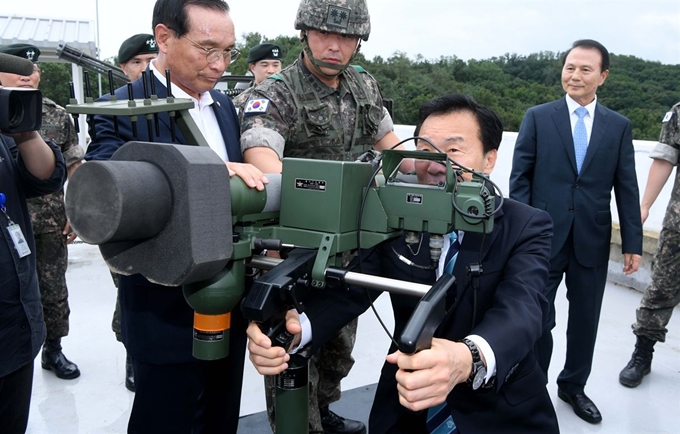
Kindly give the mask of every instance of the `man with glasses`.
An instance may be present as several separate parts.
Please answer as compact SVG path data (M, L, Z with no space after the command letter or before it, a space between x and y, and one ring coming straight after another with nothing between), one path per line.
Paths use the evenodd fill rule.
M213 361L199 361L192 356L193 312L184 299L181 287L164 287L151 283L140 275L120 276L119 284L123 341L133 360L136 392L128 427L128 433L237 433L245 347L245 322L238 308L232 311L229 358ZM147 68L147 79L155 80L155 91L161 99L169 96L165 83L165 70L171 71L172 95L177 98L191 98L195 107L189 111L209 145L225 162L231 175L238 174L249 186L262 190L267 180L255 166L243 164L239 144L239 130L236 112L229 98L212 89L239 51L234 50L235 34L227 3L221 0L157 0L153 14L153 27L159 51L158 57ZM168 113L159 114L160 135L148 130L145 122L138 122L135 136L128 118L118 118L119 138L115 133L114 120L107 116L95 116L96 135L86 154L86 160L106 160L127 141L136 140L148 141L150 132L155 142L173 143ZM131 84L135 98L143 98L143 77ZM127 98L127 88L120 88L115 92L118 100ZM186 144L186 140L175 125L176 143Z
M52 370L59 379L74 379L80 376L80 371L77 365L66 358L62 351L61 339L69 334L69 317L68 290L65 277L68 263L68 253L67 244L73 241L75 236L67 220L64 202L64 192L62 188L56 193L29 199L28 204L35 240L35 258L44 317L47 330L47 336L42 350L41 365L43 369ZM84 151L80 146L72 119L64 108L44 96L42 102L42 125L39 133L45 141L51 140L59 147L64 157L69 176L82 162ZM34 72L29 76L25 76L3 72L0 76L1 86L31 89L38 89L41 77L41 72L38 62L41 52L38 47L30 44L13 44L0 47L0 52L20 57L34 62Z

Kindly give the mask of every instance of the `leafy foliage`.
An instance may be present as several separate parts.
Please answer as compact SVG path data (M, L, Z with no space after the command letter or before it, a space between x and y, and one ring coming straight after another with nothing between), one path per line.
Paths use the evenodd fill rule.
M394 101L394 121L398 124L415 124L420 105L431 98L451 92L465 93L498 111L506 131L518 131L525 111L533 106L560 98L564 94L560 81L562 54L547 51L524 56L510 53L489 59L464 61L453 55L432 60L418 56L411 58L402 52L395 52L389 57L377 56L369 60L360 52L353 62L360 64L376 78L381 85L384 96ZM629 118L633 126L633 138L643 140L657 140L660 128L660 121L666 111L680 99L680 65L666 65L626 55L612 54L609 78L598 91L598 100L604 105ZM248 50L259 43L270 42L280 45L285 53L284 66L290 64L298 57L302 48L298 36L280 36L270 39L257 32L242 35L236 46L244 53L230 67L231 74L242 75L248 71L246 60ZM41 88L45 95L61 104L68 103L68 84L71 66L67 64L43 64ZM97 76L91 73L90 81L93 93L97 93ZM108 92L108 80L103 76L102 87L104 92ZM115 64L116 58L107 60Z

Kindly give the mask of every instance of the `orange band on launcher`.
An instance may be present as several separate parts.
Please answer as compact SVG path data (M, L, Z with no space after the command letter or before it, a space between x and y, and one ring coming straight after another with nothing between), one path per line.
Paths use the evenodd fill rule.
M205 331L220 331L229 329L230 325L231 313L227 313L218 315L205 315L194 312L194 328L198 330Z

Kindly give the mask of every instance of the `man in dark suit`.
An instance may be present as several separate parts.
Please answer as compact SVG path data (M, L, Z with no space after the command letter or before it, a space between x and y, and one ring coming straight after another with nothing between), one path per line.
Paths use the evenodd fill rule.
M133 359L136 393L128 428L129 432L217 433L235 433L237 429L245 348L245 322L237 309L232 314L229 358L215 361L199 361L192 356L193 312L185 301L180 287L164 287L151 283L139 275L120 276L119 284L123 341ZM153 15L153 26L160 56L147 68L148 79L155 80L156 93L162 98L169 94L165 85L165 70L171 70L173 97L194 99L194 108L189 111L209 145L225 161L231 175L236 174L252 187L262 189L266 178L254 167L243 163L239 145L239 131L237 115L230 99L212 89L234 56L235 34L227 3L220 0L157 0ZM133 135L131 121L126 118L118 118L119 136L115 134L114 120L110 117L95 116L95 137L86 154L87 160L107 160L124 143L134 140L170 143L172 139L170 119L167 114L160 114L160 136L148 130L145 121L137 122L137 134ZM142 77L132 84L135 98L144 98ZM117 99L127 99L126 88L116 90ZM175 126L177 143L186 144L186 140Z
M556 416L546 388L546 377L536 362L532 347L540 335L549 304L542 291L547 281L552 227L548 214L512 200L501 202L498 196L494 227L490 234L454 231L459 239L445 248L435 270L431 268L430 252L425 247L414 254L401 237L378 246L372 253L366 251L363 270L371 274L425 284L433 284L436 277L448 272L445 265L453 266L452 273L458 281L447 293L448 314L436 333L430 349L411 355L401 353L393 343L382 371L369 421L371 433L409 433L450 432L559 433ZM428 102L421 109L415 135L427 138L458 164L489 175L494 167L502 135L502 126L497 114L462 95L452 94ZM314 292L303 301L311 328L311 348L316 351L341 325L368 309L369 300L364 289L353 287L346 291L331 290ZM282 348L273 347L255 324L248 327L250 358L260 373L272 376L286 368L289 357ZM396 337L401 333L418 300L413 297L392 294ZM444 166L434 161L415 161L419 183L436 185L444 179ZM302 332L297 313L290 312L287 327L292 334ZM482 264L483 273L472 279L465 269L472 263ZM435 151L426 141L417 142L418 150ZM398 254L420 266L409 267ZM309 333L300 336L302 346L309 340ZM457 257L453 252L457 243L461 245ZM421 233L426 246L430 235ZM442 411L431 419L434 408ZM370 290L371 299L380 294Z
M566 359L564 368L557 378L559 398L570 404L578 416L591 423L599 423L602 418L596 406L584 393L585 384L590 374L600 312L607 275L611 233L611 192L613 187L616 197L624 258L623 273L630 274L637 270L642 249L642 228L630 120L597 103L596 91L608 76L609 54L605 47L593 40L578 40L563 58L562 83L566 96L560 100L533 107L525 114L516 143L510 180L510 197L548 212L554 223L550 276L545 293L551 304L544 334L535 346L541 368L547 373L553 346L551 331L555 324L554 302L557 289L565 274L569 306Z

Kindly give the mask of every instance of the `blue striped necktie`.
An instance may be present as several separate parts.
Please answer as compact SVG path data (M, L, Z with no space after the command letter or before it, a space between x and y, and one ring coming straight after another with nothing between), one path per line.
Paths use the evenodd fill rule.
M452 274L457 255L460 249L460 244L458 240L458 235L456 231L449 233L450 245L445 260L444 274Z
M577 172L580 173L583 162L587 153L588 141L586 127L584 121L584 117L589 113L585 107L580 107L575 110L575 113L578 117L573 133L573 137L575 156L577 168Z
M458 430L453 420L450 412L447 406L446 402L445 402L434 407L428 409L426 428L427 432L431 434L458 434Z
M457 434L458 431L445 401L444 403L428 409L426 428L427 432L431 434ZM445 260L444 274L452 274L453 270L460 248L460 244L458 240L458 233L455 231L449 234L450 245Z

